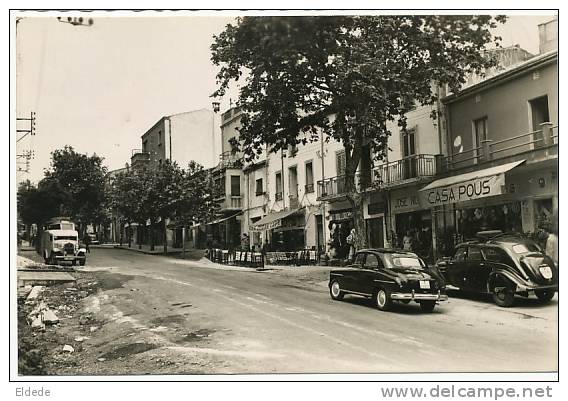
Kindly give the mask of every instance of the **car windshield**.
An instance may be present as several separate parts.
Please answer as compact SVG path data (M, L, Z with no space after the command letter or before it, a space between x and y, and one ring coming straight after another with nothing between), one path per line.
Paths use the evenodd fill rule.
M77 240L77 237L73 236L56 236L55 235L54 240Z
M419 270L424 268L424 264L420 258L407 255L396 254L386 255L387 264L389 268L397 268L414 269Z
M520 254L524 254L534 252L539 252L541 251L539 247L535 244L529 243L524 243L522 244L516 244L512 246L512 249L515 253Z

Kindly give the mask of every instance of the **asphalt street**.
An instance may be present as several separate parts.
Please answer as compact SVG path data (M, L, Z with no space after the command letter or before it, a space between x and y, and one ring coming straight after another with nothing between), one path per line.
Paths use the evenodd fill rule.
M126 250L100 248L91 250L85 271L95 273L104 283L102 290L84 299L83 311L92 313L102 326L85 343L85 365L81 372L89 374L204 373L367 373L412 372L491 372L558 371L558 294L549 305L541 305L535 299L519 299L516 307L504 309L496 306L489 299L451 293L449 301L437 306L433 313L423 313L417 304L400 305L390 312L379 312L364 298L346 296L343 301L331 301L327 287L328 268L288 266L260 272L248 268L219 266L207 261L187 261L161 256L146 255Z

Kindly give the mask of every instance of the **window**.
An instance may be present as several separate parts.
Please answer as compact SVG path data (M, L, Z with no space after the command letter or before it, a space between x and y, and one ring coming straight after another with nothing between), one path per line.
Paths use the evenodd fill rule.
M147 142L149 141L145 140L143 142L143 146L142 150L143 152L147 152L148 151L147 148Z
M365 262L366 253L360 253L356 256L355 263L356 264L362 266L364 266Z
M492 262L509 265L510 266L515 266L508 254L503 250L499 248L488 247L484 249L484 254L487 260Z
M241 196L240 183L240 176L231 175L231 196Z
M281 172L277 172L275 175L275 187L276 191L275 196L276 200L282 200L282 174Z
M314 192L313 171L313 163L310 161L305 163L305 192L308 193L312 193Z
M337 176L341 176L345 174L346 166L346 157L345 150L341 150L337 152L336 153L336 172Z
M455 260L458 261L463 261L465 260L466 252L466 248L464 247L458 247L455 254Z
M532 131L541 131L537 132L533 135L533 140L538 141L534 143L533 147L540 147L544 145L544 140L542 132L542 128L541 124L550 121L549 111L548 104L548 96L543 96L529 101L530 107L531 123Z
M288 169L289 190L289 196L292 197L298 197L298 185L297 172L297 168L298 167L294 166Z
M415 140L416 136L416 129L412 128L401 132L402 147L403 155L403 179L413 178L417 176L417 160L415 156L416 154L416 144Z
M484 118L477 119L473 121L473 147L477 149L473 152L476 159L474 159L476 163L479 162L477 158L481 159L485 156L486 159L488 155L483 155L482 150L480 149L483 145L484 141L488 139L487 134L487 117L482 117Z
M264 194L263 187L263 182L262 178L260 178L256 180L256 196L262 195Z
M162 144L162 131L158 131L158 146L161 146Z
M369 269L377 269L379 266L379 261L376 255L369 253L367 256L365 264L365 267Z
M479 247L469 247L468 252L468 260L471 261L479 261L483 260L483 258L480 250Z

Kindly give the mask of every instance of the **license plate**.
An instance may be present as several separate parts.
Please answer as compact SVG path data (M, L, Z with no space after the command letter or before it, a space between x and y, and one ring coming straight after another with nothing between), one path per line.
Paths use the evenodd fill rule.
M549 279L552 278L552 271L550 267L548 266L543 266L545 267L540 267L539 269L542 275L545 279Z
M419 284L420 288L423 289L430 289L430 282L428 281L420 281Z
M76 258L72 257L65 257L64 260L73 260Z

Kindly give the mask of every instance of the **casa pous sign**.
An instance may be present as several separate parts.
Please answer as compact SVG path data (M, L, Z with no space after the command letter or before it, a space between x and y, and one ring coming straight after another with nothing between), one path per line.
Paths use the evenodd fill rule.
M437 188L424 189L420 191L422 203L431 207L441 205L449 204L493 196L502 194L505 183L505 178L504 174L499 174L490 176L473 179L466 181L445 186L435 187Z

